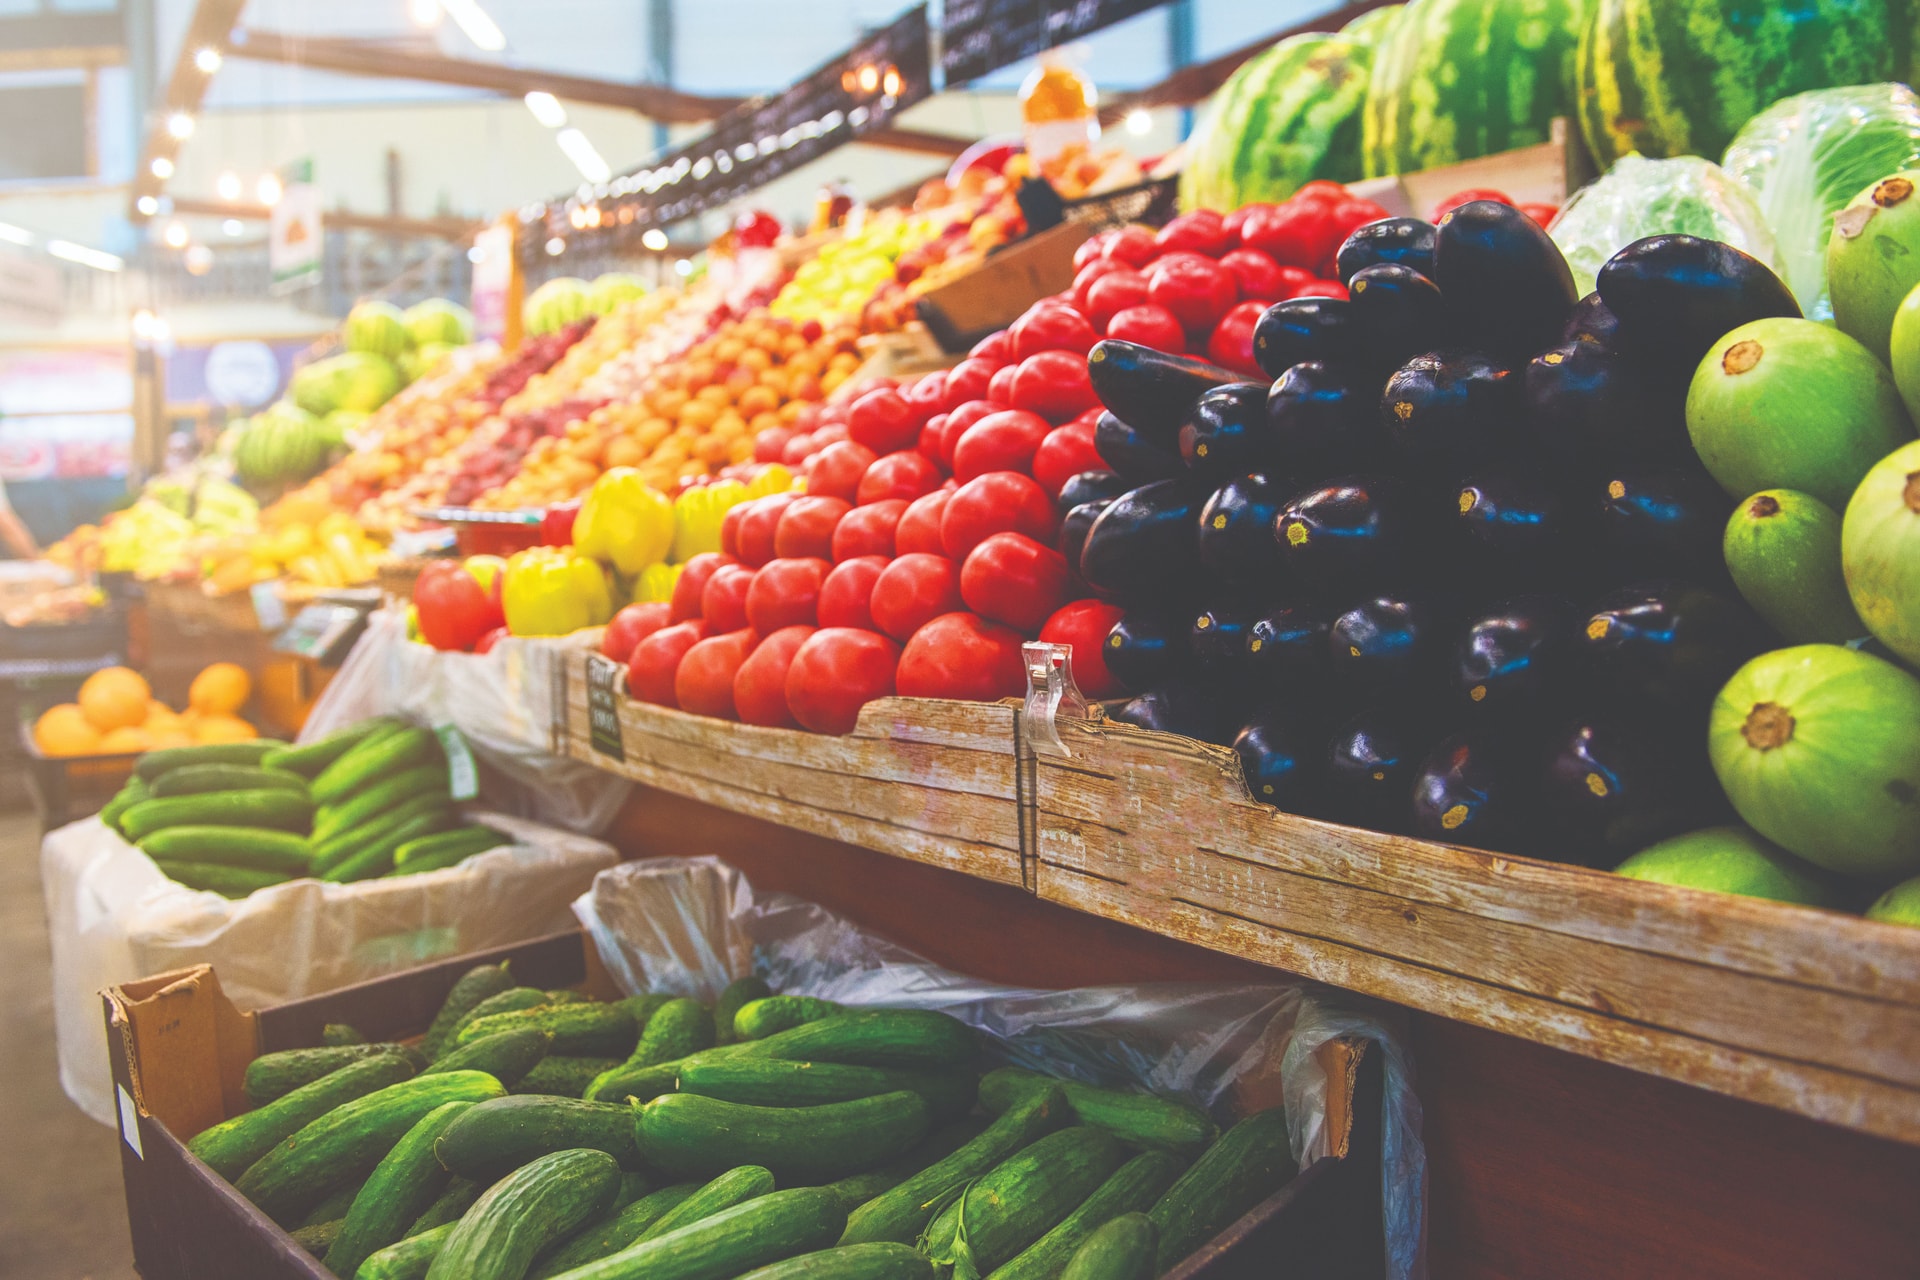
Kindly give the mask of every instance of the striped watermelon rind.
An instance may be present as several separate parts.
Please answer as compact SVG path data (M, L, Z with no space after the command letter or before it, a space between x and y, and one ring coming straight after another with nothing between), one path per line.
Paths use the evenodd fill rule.
M1368 11L1353 19L1340 29L1338 34L1343 37L1376 48L1389 38L1401 19L1406 9L1406 4L1390 4Z
M1571 114L1577 44L1590 0L1414 0L1376 55L1363 121L1363 166L1367 177L1417 172L1548 140L1553 117Z
M1364 43L1337 35L1303 34L1280 42L1247 62L1217 91L1201 124L1195 130L1181 178L1181 207L1229 210L1255 202L1284 200L1309 180L1348 182L1359 179L1359 116L1369 81L1370 50Z

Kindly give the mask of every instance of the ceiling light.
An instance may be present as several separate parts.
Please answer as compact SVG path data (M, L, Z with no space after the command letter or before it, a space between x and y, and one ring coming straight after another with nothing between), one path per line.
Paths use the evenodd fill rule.
M1144 109L1135 108L1127 113L1124 120L1124 125L1127 132L1136 136L1143 136L1149 134L1153 127L1153 119L1151 113Z
M190 234L185 224L179 221L173 221L167 225L163 234L163 240L170 247L178 249L186 246L190 239Z
M155 178L163 180L171 178L176 170L173 161L165 156L155 156L150 165L150 171Z
M559 256L565 251L565 241L558 237L553 237L546 242L545 249L549 256Z
M476 243L466 251L467 260L471 263L477 265L484 261L486 256L484 250Z
M578 128L565 128L556 133L556 140L561 149L589 182L605 182L611 178L611 169L584 134Z
M210 247L204 244L194 244L184 254L184 264L189 274L196 276L206 275L214 266L214 254Z
M283 194L283 186L277 175L272 173L262 174L256 186L256 195L260 203L269 207L276 205Z
M439 0L409 0L408 5L409 17L414 24L423 27L436 26L443 12Z
M530 112L540 124L551 129L562 128L567 122L567 114L563 106L553 94L542 91L532 91L524 95L524 102Z
M898 70L890 66L881 77L881 86L884 93L891 98L899 94L903 86L903 80Z
M237 173L229 170L221 173L216 181L216 192L223 201L232 202L239 200L242 193L242 182Z
M209 46L200 49L195 53L194 62L196 68L204 74L211 75L219 70L223 62L223 56L217 48Z
M158 320L154 313L150 310L143 308L136 311L131 318L131 329L136 340L151 341L155 334Z
M223 234L229 237L238 237L243 233L244 227L241 221L237 219L226 219L222 224Z
M645 232L641 238L642 245L647 249L654 252L660 252L665 250L669 243L667 235L658 228L651 228Z
M195 126L194 117L184 112L175 112L168 117L166 127L169 136L177 140L184 141L192 136Z
M48 252L55 256L103 271L116 272L121 270L124 265L123 260L115 255L63 240L52 240L47 245Z
M857 75L858 88L863 92L871 93L878 87L880 76L878 69L871 64L861 66Z
M157 198L151 195L142 195L136 202L136 209L142 216L151 217L159 212L159 202Z
M481 9L476 0L440 0L441 6L473 44L483 51L498 52L506 47L505 36L493 19Z
M12 224L0 223L0 241L4 241L21 246L29 246L35 241L32 233L26 229Z
M690 276L693 270L693 265L689 259L681 258L675 261L674 266L676 273L683 277Z

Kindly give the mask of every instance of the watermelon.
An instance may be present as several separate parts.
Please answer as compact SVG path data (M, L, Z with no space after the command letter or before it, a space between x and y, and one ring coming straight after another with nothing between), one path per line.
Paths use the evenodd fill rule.
M1359 179L1359 125L1372 57L1366 44L1340 36L1305 34L1281 41L1244 64L1218 91L1191 140L1180 189L1182 208L1229 210L1254 202L1284 200L1307 181L1318 179L1347 182Z
M590 313L589 302L591 287L587 282L575 277L560 277L545 282L527 296L523 305L523 325L529 335L536 336L561 329Z
M620 272L609 272L596 277L590 288L588 300L589 309L597 314L604 315L610 313L623 303L645 296L649 291L647 283L635 274Z
M236 451L235 461L238 478L249 486L264 487L305 480L325 467L329 454L328 433L317 418L294 404L280 401L249 420L244 429Z
M404 314L397 307L383 301L371 300L357 303L349 313L342 327L343 344L349 352L365 353L394 360L408 349L411 343Z
M366 352L349 351L302 367L291 377L289 391L293 401L306 412L320 416L342 409L369 412L380 407L400 389L400 373L394 362Z
M1397 26L1406 8L1406 4L1390 4L1371 10L1353 19L1340 29L1338 35L1376 49L1389 37Z
M1574 59L1587 0L1413 0L1374 60L1364 114L1363 164L1366 177L1414 172L1547 141L1553 117L1571 114Z
M464 345L472 341L474 323L472 314L465 308L444 298L430 298L406 309L403 319L412 345L417 348L433 344Z
M1602 169L1629 151L1647 156L1720 155L1744 123L1778 100L1810 89L1906 80L1912 47L1905 0L1599 0L1582 34L1577 60L1576 91L1581 128L1589 147Z

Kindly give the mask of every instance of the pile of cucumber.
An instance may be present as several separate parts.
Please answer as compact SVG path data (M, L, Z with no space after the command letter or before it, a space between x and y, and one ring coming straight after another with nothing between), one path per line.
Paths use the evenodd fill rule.
M1153 1280L1288 1181L1295 1171L1282 1111L1260 1111L1221 1133L1204 1112L1182 1101L1073 1083L1009 1067L978 1074L981 1045L966 1025L936 1011L844 1008L827 1001L772 993L757 978L734 982L711 1008L695 1000L648 994L610 1002L516 985L504 964L475 967L459 979L419 1045L343 1043L265 1054L249 1064L243 1086L255 1108L197 1134L187 1146L344 1280ZM329 1028L328 1039L357 1040L347 1028Z
M443 751L434 732L382 718L364 722L302 747L267 739L158 750L140 756L126 786L102 810L100 819L149 855L171 879L189 887L241 899L264 887L307 876L338 883L441 869L509 841L488 827L464 825L452 799Z

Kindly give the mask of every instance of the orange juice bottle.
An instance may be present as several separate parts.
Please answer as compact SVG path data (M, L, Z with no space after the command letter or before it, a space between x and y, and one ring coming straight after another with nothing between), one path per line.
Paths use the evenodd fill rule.
M1073 147L1084 149L1101 135L1097 114L1097 91L1090 77L1061 61L1049 58L1036 67L1024 81L1019 93L1027 151L1036 165L1041 165Z

